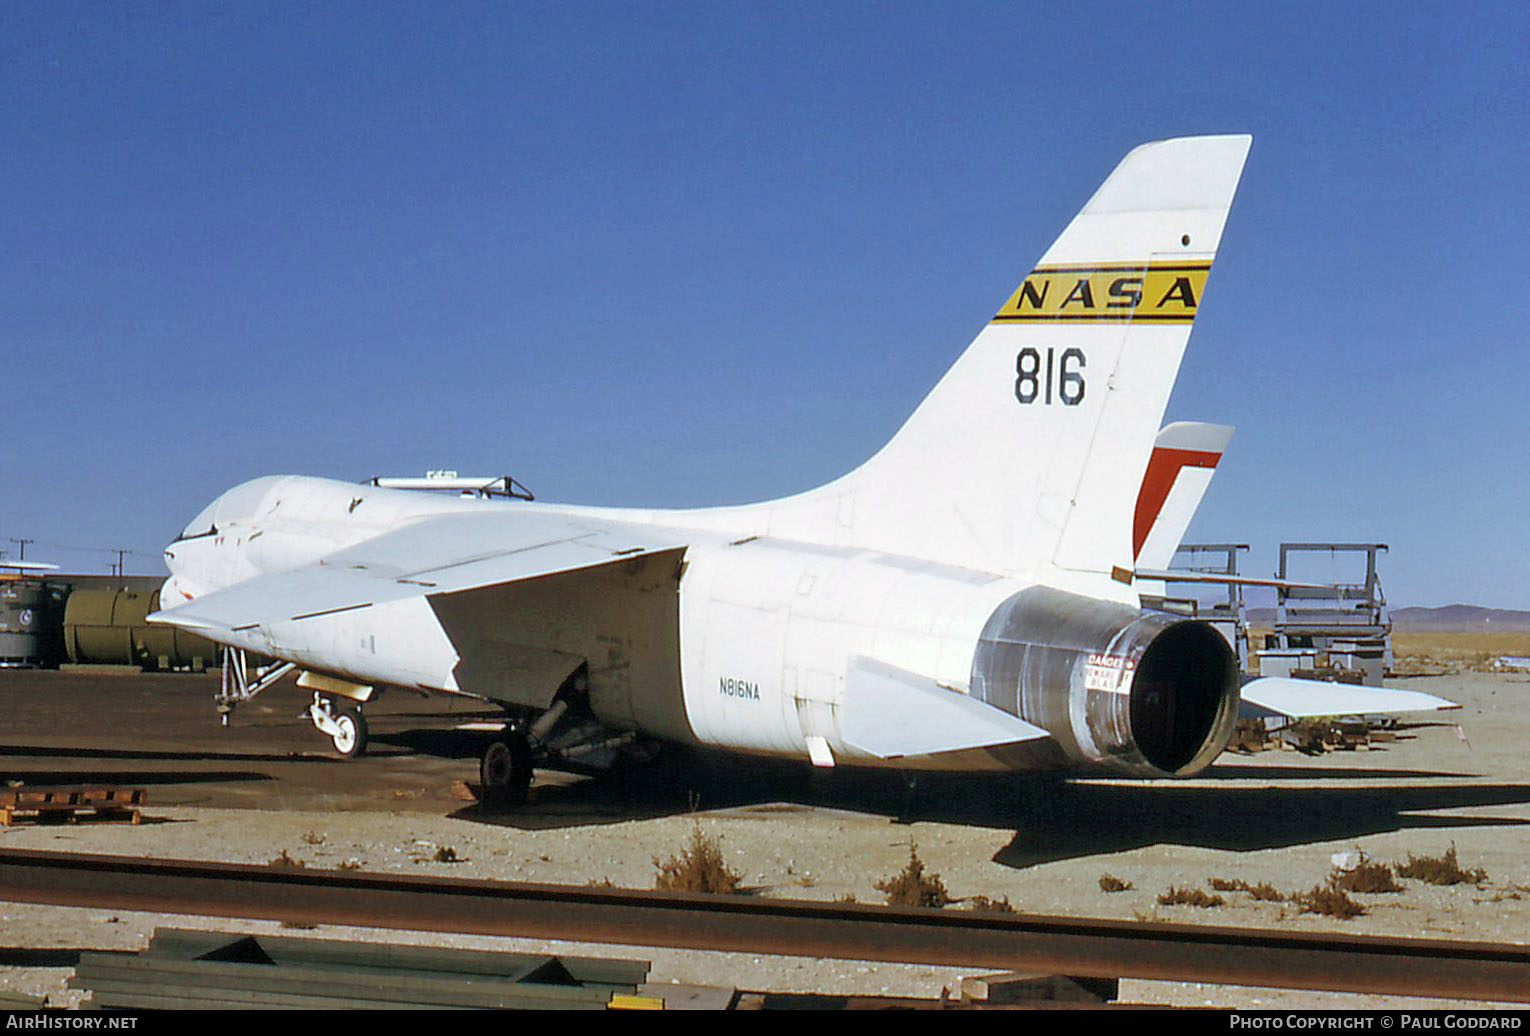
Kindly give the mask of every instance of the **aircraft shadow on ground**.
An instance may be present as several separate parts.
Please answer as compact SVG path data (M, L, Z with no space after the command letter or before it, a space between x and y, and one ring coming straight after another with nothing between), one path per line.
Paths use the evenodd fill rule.
M1435 832L1472 827L1523 827L1530 822L1519 818L1438 815L1440 811L1530 803L1530 785L1508 784L1444 786L1402 783L1359 788L1184 787L1069 784L1017 828L1014 839L994 857L996 862L1016 868L1164 844L1237 851L1271 849L1401 831ZM1427 845L1420 850L1435 851L1444 846Z
M950 823L1014 831L1013 839L993 859L1014 868L1125 851L1159 844L1246 852L1408 830L1435 832L1468 827L1522 827L1530 822L1520 818L1447 816L1442 811L1530 804L1530 783L1442 784L1437 781L1471 775L1411 770L1355 770L1325 766L1218 767L1209 773L1216 783L1098 782L1030 776L922 776L911 789L902 775L840 769L826 773L771 762L694 758L639 766L572 784L538 785L529 804L500 814L474 806L457 811L456 818L535 831L694 813L739 810L759 814L830 808L888 817L889 821ZM1348 783L1329 787L1269 787L1268 780L1321 780L1342 777Z
M374 732L369 737L369 746L385 745L413 754L448 759L478 759L492 736L492 732L467 730L419 728L384 733Z

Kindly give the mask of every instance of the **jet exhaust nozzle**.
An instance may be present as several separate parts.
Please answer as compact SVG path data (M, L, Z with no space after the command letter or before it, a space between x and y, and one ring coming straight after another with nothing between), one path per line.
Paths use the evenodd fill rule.
M993 613L984 629L974 661L971 695L1050 732L1067 762L1093 764L1138 776L1188 776L1203 770L1223 750L1237 719L1239 674L1236 657L1220 633L1205 623L1104 602L1045 587L1032 587L1010 597Z

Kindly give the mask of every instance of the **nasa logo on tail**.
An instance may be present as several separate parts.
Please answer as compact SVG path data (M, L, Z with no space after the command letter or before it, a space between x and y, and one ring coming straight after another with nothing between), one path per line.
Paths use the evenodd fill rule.
M1037 266L993 318L998 323L1031 322L1149 321L1163 323L1192 323L1211 265L1210 260L1141 266Z

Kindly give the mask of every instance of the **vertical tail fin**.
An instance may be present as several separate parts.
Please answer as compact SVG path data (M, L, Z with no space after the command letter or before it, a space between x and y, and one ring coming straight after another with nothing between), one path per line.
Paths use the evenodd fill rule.
M1098 592L1114 577L1124 599L1134 560L1132 511L1251 141L1246 135L1176 139L1148 144L1129 153L891 441L863 466L827 487L762 508L763 532L893 552Z

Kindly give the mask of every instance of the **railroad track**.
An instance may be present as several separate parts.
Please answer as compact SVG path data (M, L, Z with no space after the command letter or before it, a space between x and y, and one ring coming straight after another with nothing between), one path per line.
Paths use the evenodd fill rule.
M912 909L729 896L678 895L653 892L78 854L0 851L0 900L165 913L648 946L928 964L1112 978L1135 978L1490 1001L1530 1002L1530 946L1239 929L1208 926Z

